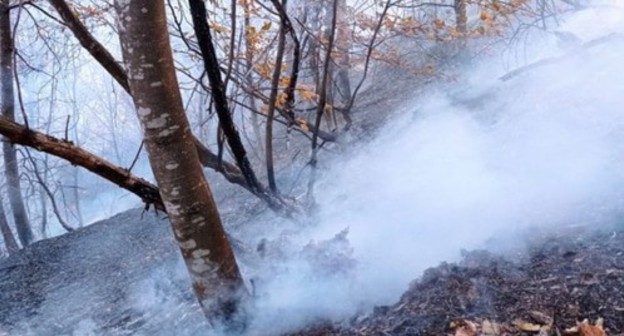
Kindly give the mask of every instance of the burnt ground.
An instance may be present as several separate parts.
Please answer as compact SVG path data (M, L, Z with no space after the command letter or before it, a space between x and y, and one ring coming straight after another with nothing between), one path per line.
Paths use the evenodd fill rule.
M486 335L568 335L587 336L624 335L624 226L606 229L580 227L545 231L535 229L528 235L517 235L518 242L530 241L526 247L521 243L511 252L497 253L480 250L463 253L463 259L456 264L445 263L427 270L420 278L413 281L397 303L379 307L340 323L320 324L290 335L446 335L463 336ZM154 215L132 210L73 233L37 243L18 254L0 262L0 335L205 335L209 329L191 293L166 221ZM585 319L600 326L580 333L569 330ZM143 297L136 295L148 292L149 301L142 305Z
M420 279L414 281L398 302L389 306L376 307L371 314L357 316L342 324L314 327L294 335L453 335L460 336L483 335L577 335L585 336L612 335L624 335L624 227L610 230L597 231L587 228L568 229L543 235L534 233L526 250L503 256L484 251L463 252L463 260L456 264L445 263L427 270ZM586 319L586 324L576 325Z

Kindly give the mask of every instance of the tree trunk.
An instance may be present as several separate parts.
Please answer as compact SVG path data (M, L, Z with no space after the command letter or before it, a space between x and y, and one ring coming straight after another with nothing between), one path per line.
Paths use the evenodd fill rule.
M335 103L334 100L335 76L336 64L333 59L333 55L330 55L330 62L325 64L324 60L321 77L321 81L317 87L317 93L319 96L319 104L320 106L321 95L324 95L324 100L323 104L328 107L324 109L323 114L328 130L332 131L338 128L333 107ZM333 44L336 44L335 38L338 18L337 11L332 10L338 6L337 0L324 0L325 13L322 36L322 41L327 41L326 48L330 48L329 44L330 38L333 39ZM324 76L327 76L326 83L322 83ZM324 93L319 92L321 89L325 91ZM332 23L336 21L336 25Z
M466 0L454 0L454 8L456 20L456 30L460 33L466 33L467 25L467 7Z
M317 110L315 122L315 126L317 130L320 129L321 119L325 110L327 100L327 84L329 77L329 70L331 59L331 54L333 49L336 26L337 12L337 0L334 0L332 7L332 19L329 29L328 43L324 61L323 74L318 92L319 92L319 104ZM309 163L311 168L310 178L308 184L308 188L306 198L309 205L314 205L314 185L316 177L317 153L318 149L317 145L318 137L317 133L314 133L312 141L312 151L311 158Z
M277 188L275 180L273 153L273 123L275 110L277 102L282 65L285 47L285 40L287 31L285 26L281 23L278 35L278 43L274 68L272 76L271 85L267 115L267 121L265 135L265 156L267 172L268 184L271 191L275 193L277 192ZM285 8L286 0L283 0L282 4Z
M203 60L205 69L209 82L214 105L219 122L235 160L238 166L246 180L248 185L259 193L265 193L264 187L259 183L248 159L246 151L243 145L239 134L231 115L225 91L225 87L221 76L220 67L212 40L211 32L207 21L207 12L203 0L189 0L189 4L192 16L194 30L199 46Z
M122 51L137 114L144 131L144 138L151 165L177 241L192 281L195 293L207 318L212 322L225 322L228 327L239 327L241 301L246 294L243 281L210 190L203 173L188 122L184 111L174 66L167 27L164 1L136 1L116 0Z
M312 0L304 7L306 21L308 22L308 30L311 35L307 42L307 48L309 57L308 64L309 70L313 79L314 88L318 88L320 83L320 76L319 45L318 41L322 36L320 20L319 18L321 14L321 0Z
M13 77L14 73L13 56L14 49L10 18L9 4L9 0L0 0L0 80L2 88L0 100L2 116L12 121L15 119L14 114L14 100ZM5 164L5 172L7 181L8 195L19 239L23 247L28 246L33 240L33 233L29 221L22 196L16 150L11 143L3 142L3 149Z
M350 111L344 108L350 103L352 93L349 76L350 60L350 44L352 40L350 33L349 25L350 23L347 17L347 9L346 0L338 0L337 9L337 17L342 21L337 24L336 48L338 52L338 58L336 62L338 70L336 76L336 87L341 107L342 115L347 125L346 128L349 128L352 122L350 114Z
M2 234L6 249L9 254L10 255L14 253L20 249L9 226L6 216L6 214L2 200L0 198L0 230Z

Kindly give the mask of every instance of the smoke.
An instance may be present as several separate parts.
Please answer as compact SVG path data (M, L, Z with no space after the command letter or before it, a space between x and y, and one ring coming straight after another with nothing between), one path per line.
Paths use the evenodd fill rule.
M268 282L261 286L262 296L257 304L256 328L270 333L289 329L318 318L340 319L378 304L391 304L425 268L458 258L460 249L482 247L490 237L501 237L513 242L511 233L534 226L554 228L564 225L605 226L621 217L624 204L624 64L624 40L620 37L590 49L560 49L556 35L544 34L542 38L525 46L530 56L510 66L510 57L488 57L471 71L465 82L406 101L399 116L381 132L381 136L335 166L319 185L320 225L301 234L301 240L325 240L346 228L356 266L348 274L320 275L306 256L298 254L281 263L279 271L271 270ZM573 33L584 42L615 32L624 33L624 8L615 2L567 16L559 31ZM498 80L508 70L542 58L572 53L551 65L533 69L507 81Z

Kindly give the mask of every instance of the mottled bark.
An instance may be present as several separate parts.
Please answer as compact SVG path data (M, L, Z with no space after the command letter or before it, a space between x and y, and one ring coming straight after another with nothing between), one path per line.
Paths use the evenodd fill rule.
M138 1L116 0L122 51L136 110L144 132L144 138L150 162L178 244L192 280L194 291L207 318L213 322L226 321L229 326L236 325L236 319L239 315L240 303L246 292L232 249L221 222L219 214L201 167L188 121L184 112L172 56L163 1Z
M11 31L11 24L9 8L9 0L0 0L0 76L1 92L0 101L2 116L12 121L15 120L14 111L14 103L15 99L13 86L14 72L13 56L14 50L14 43ZM3 151L5 163L5 171L8 195L19 239L23 247L27 246L32 242L34 238L24 203L20 183L19 171L17 159L17 152L10 142L3 142Z

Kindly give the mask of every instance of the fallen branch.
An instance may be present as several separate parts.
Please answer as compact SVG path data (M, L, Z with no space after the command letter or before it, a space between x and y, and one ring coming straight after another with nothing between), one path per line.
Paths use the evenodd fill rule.
M142 199L148 206L153 205L157 210L165 211L159 192L158 188L148 181L134 175L124 168L115 165L75 145L70 141L62 140L40 132L30 129L0 116L0 133L8 139L11 143L26 146L58 157L66 160L72 164L82 167L114 183L120 187L129 191Z

